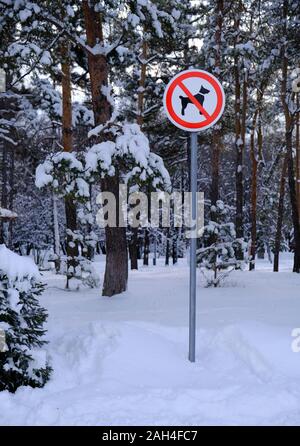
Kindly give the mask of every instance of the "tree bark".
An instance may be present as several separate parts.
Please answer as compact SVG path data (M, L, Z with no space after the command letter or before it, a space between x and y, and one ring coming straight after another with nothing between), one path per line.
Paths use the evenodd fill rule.
M122 227L118 227L118 220L116 228L107 226L105 229L106 239L106 264L103 288L103 296L112 296L126 291L128 278L128 259L127 252L126 229ZM113 193L116 198L117 209L119 209L119 178L118 171L114 177L104 179L102 182L102 189Z
M178 261L178 253L177 236L177 232L175 227L174 229L175 235L173 232L172 243L172 261L173 265L177 263Z
M294 172L294 168L292 144L292 135L294 124L294 119L289 110L287 99L287 82L288 70L287 45L286 40L284 40L281 53L282 61L282 71L281 94L281 101L285 117L285 134L286 148L288 160L288 177L289 189L292 213L292 218L294 233L294 259L293 272L300 273L300 230L298 206L296 192L296 185ZM289 4L288 0L284 0L283 4L282 15L283 31L282 33L284 38L286 38L287 32L287 26L288 8Z
M150 244L149 229L147 228L145 228L144 243L143 263L144 266L148 266L149 264L149 258Z
M13 211L14 207L15 187L15 148L11 146L10 153L11 158L10 162L10 166L9 185L9 210ZM8 233L8 247L12 250L13 234L14 221L12 218L9 222Z
M63 150L70 153L73 149L72 126L72 101L71 84L70 51L70 45L68 41L64 41L61 46L62 85L62 140ZM78 248L78 244L73 239L72 235L69 231L74 232L77 228L77 220L76 205L71 196L65 196L65 209L67 233L66 240L67 262L67 277L66 288L69 289L69 281L75 274L75 270L78 265L78 257L79 253Z
M295 139L296 157L296 189L297 195L298 209L299 219L300 217L300 113L297 113L296 120L296 135ZM298 111L299 109L300 104L299 97L299 93L297 93L296 96L296 105Z
M138 125L142 126L144 122L143 112L144 106L144 92L146 80L146 72L147 64L145 63L147 58L147 42L143 39L142 48L142 58L141 69L139 84L138 96L137 105L137 121ZM131 228L132 236L130 243L129 250L130 256L131 270L135 269L136 271L138 268L138 228ZM144 248L144 257L143 261L144 265L148 265L149 261L148 259L149 255L149 236L147 228L145 231Z
M146 82L146 73L147 65L146 61L147 57L147 50L148 48L147 43L144 39L142 45L142 56L141 71L139 83L138 99L137 110L137 123L141 126L143 125L144 121L143 113L144 107L144 94Z
M8 207L8 195L7 172L7 142L1 143L2 149L1 158L1 207L6 208ZM7 242L7 223L3 220L5 219L0 219L0 243L2 244Z
M149 264L150 244L150 228L149 226L145 228L144 248L144 250L143 265L148 266ZM148 223L150 222L151 208L151 196L150 189L149 187L147 192L148 200L148 206L147 210L148 214Z
M294 232L294 259L293 272L300 273L300 232L299 219L298 206L296 194L296 186L295 181L293 160L292 141L292 128L286 132L286 144L288 156L288 173L289 185L290 197L292 212L292 217Z
M257 166L258 164L254 150L254 130L251 134L250 149L250 153L252 164L251 192L251 237L250 256L250 260L249 269L254 271L255 267L256 246L257 230L257 226L256 222L257 216Z
M168 230L167 233L166 247L165 264L166 266L169 265L170 249L169 232Z
M262 134L260 116L261 108L261 104L263 96L263 86L257 90L257 107L254 113L251 130L250 139L250 157L252 165L251 190L251 234L250 259L249 269L250 271L255 269L256 244L257 242L257 187L258 165L258 159L261 159L262 155ZM255 132L258 116L259 118L259 122L258 137L257 139L258 149L256 153L255 146Z
M131 270L138 270L138 228L137 228L133 227L135 228L131 228L131 238L129 246L129 252L130 258Z
M53 193L52 197L53 213L53 226L54 246L54 253L56 257L54 263L55 263L55 267L56 273L59 273L60 267L60 241L59 228L58 221L57 200L57 196Z
M274 256L273 271L278 273L279 269L279 259L281 239L282 229L283 216L284 206L284 200L285 190L286 178L288 158L287 152L284 157L280 181L279 191L279 195L278 208L276 228L274 248Z
M217 123L213 130L212 139L212 154L211 159L212 167L211 190L210 194L211 196L211 219L215 222L217 216L214 211L214 207L219 199L219 188L220 166L220 157L222 137L221 130L221 124ZM215 38L214 36L215 44L215 66L214 70L217 76L220 76L221 66L221 48L222 38L223 16L223 0L217 0L215 8L216 21Z
M111 296L123 292L127 289L128 271L127 245L126 242L126 228L122 227L112 228L107 226L105 229L106 241L106 263L102 295L107 296ZM111 106L101 88L108 85L108 63L105 54L92 54L88 51L88 65L91 84L91 89L92 101L95 125L105 124L111 116ZM95 11L94 7L96 2L84 0L82 4L88 45L93 48L97 44L101 45L104 41L103 37L102 22L101 14ZM101 185L102 191L106 191L114 193L118 203L119 189L119 178L117 173L114 177L108 177L102 180Z
M235 99L235 137L236 159L236 232L237 238L243 238L243 195L244 191L243 184L243 163L244 141L242 137L241 110L241 94L240 71L240 59L236 47L240 42L240 1L238 9L235 15L234 21L235 41L234 45L235 49L234 64ZM239 250L236 254L238 259L243 259L243 253Z

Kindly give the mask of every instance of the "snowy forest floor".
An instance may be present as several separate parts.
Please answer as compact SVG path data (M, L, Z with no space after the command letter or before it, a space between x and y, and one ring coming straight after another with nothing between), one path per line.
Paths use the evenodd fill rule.
M64 278L48 273L43 274L48 287L41 300L49 312L47 349L54 369L51 380L43 389L21 388L13 395L6 392L0 392L1 425L195 425L300 424L300 353L294 353L291 348L293 328L300 327L300 275L291 273L292 257L286 254L281 259L281 273L272 273L268 260L258 261L256 272L234 272L222 289L203 288L199 279L197 293L197 363L191 364L187 359L188 335L188 264L184 259L176 266L164 267L163 262L155 267L141 267L139 271L130 273L128 293L110 298L101 298L99 289L67 292L63 290ZM96 266L100 272L104 267L103 259Z

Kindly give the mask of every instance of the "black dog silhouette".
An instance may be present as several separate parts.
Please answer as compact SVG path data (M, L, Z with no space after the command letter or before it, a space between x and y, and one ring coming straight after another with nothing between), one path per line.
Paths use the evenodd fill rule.
M201 86L199 93L193 96L201 105L203 105L205 97L204 95L208 94L211 91ZM185 113L185 110L187 106L189 103L193 103L189 97L187 97L179 96L179 97L181 101L181 113L184 117ZM200 110L199 112L201 114L202 114Z

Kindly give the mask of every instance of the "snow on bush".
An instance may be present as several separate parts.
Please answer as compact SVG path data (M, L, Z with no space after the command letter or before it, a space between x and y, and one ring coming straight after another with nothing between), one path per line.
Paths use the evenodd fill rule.
M94 183L97 177L114 176L116 166L122 166L121 171L121 178L130 185L139 186L149 182L155 190L160 189L164 190L170 188L170 177L161 157L151 152L148 139L137 124L127 124L123 125L121 131L118 132L115 141L107 141L95 144L86 151L83 163L79 161L77 153L69 153L63 152L48 156L44 162L37 167L36 172L36 186L40 188L51 185L55 192L65 195L73 194L75 198L82 197L89 198L89 188L88 183Z
M102 178L106 175L113 176L115 173L115 165L120 164L124 167L121 173L124 181L131 186L140 186L147 182L151 184L154 189L169 189L170 185L170 179L169 174L164 165L162 158L155 154L150 152L149 140L137 124L131 124L127 123L122 126L122 130L118 134L115 141L108 141L93 145L86 154L85 159L85 164L88 177L92 177L94 173L100 173Z
M234 223L226 221L226 216L228 210L222 201L218 200L214 209L218 221L210 221L204 226L201 241L202 245L197 251L197 262L206 279L206 285L211 286L218 287L225 278L235 269L242 269L245 260L238 259L238 253L243 253L246 247L246 244L243 239L236 238Z
M0 218L2 218L13 219L17 217L17 214L16 213L6 209L0 207Z
M84 178L84 169L82 163L77 158L76 153L60 152L48 156L44 162L37 167L36 172L36 179L35 183L38 188L42 188L51 185L56 193L63 196L68 195L72 195L76 198L89 198L89 187Z
M41 387L45 384L49 377L51 369L48 364L46 353L41 347L47 342L43 339L45 331L43 327L47 317L46 310L39 306L38 298L44 289L38 269L32 260L28 258L23 258L7 249L4 245L0 245L0 329L5 332L6 349L0 353L0 390L7 390L14 392L19 386L28 385L34 387Z

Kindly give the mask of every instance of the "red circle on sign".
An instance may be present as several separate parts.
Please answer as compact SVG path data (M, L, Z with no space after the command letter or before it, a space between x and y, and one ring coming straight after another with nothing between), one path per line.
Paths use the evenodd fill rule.
M175 125L177 125L181 128L192 131L195 131L210 127L218 120L221 115L224 108L225 96L222 88L220 84L214 76L207 72L199 70L187 70L176 76L169 84L166 89L165 96L164 100L166 109L169 115L172 119ZM186 121L177 115L174 110L172 104L172 99L175 88L177 87L181 88L180 83L186 79L197 77L206 80L214 88L217 98L216 108L211 115L208 116L210 117L199 122L192 122Z

